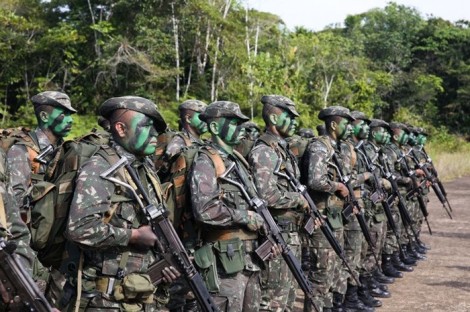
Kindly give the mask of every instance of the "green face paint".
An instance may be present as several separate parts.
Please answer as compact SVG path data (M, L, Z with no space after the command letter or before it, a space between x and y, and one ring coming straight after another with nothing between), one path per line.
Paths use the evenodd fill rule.
M352 130L353 128L353 133L356 138L361 139L365 139L368 137L370 128L369 129L369 125L364 120L360 120L360 121L354 124Z
M64 109L59 107L55 107L50 114L45 126L48 130L49 128L53 134L59 137L65 137L70 133L72 125L73 119L71 115L70 111Z
M409 145L413 146L417 144L417 139L414 133L410 133L409 135L408 144L411 144Z
M202 134L207 132L208 131L208 127L207 123L203 121L199 118L200 114L199 112L195 112L190 121L190 125L196 129L197 133L201 135Z
M337 138L338 140L345 139L349 134L352 130L350 126L349 128L349 122L346 118L342 118L340 122L338 124L336 132Z
M220 131L218 135L227 145L232 146L239 144L241 140L245 135L245 128L241 127L240 124L241 120L234 118L221 118L218 120L218 124Z
M157 133L154 127L153 120L145 115L140 113L135 113L132 117L128 131L126 134L126 138L123 139L121 143L125 149L134 154L140 156L144 156L151 155L155 153L156 148L157 138L156 140Z
M424 146L425 145L427 141L427 137L421 134L419 134L417 138L417 144L420 145Z
M376 129L373 134L372 137L375 142L379 144L384 144L387 142L388 134L388 133L384 128L380 127L381 128Z
M290 137L294 135L297 130L299 124L298 123L294 116L293 116L287 112L282 112L279 116L278 121L276 125L276 128L279 133L282 137Z
M398 137L398 140L397 140L400 145L403 145L407 143L409 138L409 135L403 130L402 129Z

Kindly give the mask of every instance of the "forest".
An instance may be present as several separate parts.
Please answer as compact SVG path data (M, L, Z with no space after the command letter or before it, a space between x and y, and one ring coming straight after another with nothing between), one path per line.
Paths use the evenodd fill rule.
M195 98L209 103L216 100L229 100L239 103L245 113L256 121L261 122L261 96L267 94L282 94L297 102L302 127L314 127L321 122L317 118L318 111L329 105L340 105L363 112L372 117L405 122L426 128L433 140L447 144L446 149L458 149L462 140L470 136L470 20L452 22L436 17L424 17L416 9L391 2L384 8L347 16L340 26L331 25L318 33L301 27L290 31L278 16L250 9L240 0L2 0L0 7L0 108L2 128L20 125L35 125L35 120L29 100L32 95L45 90L62 90L69 94L78 113L75 119L74 136L96 124L96 110L103 101L113 96L134 95L146 97L156 102L163 115L173 128L177 127L177 105L186 99Z

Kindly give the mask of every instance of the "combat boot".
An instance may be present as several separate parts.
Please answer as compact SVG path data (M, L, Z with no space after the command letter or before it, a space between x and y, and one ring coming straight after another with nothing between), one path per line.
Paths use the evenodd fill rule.
M383 291L389 291L388 286L386 284L382 283L381 283L378 281L377 280L373 274L370 278L372 283L375 285Z
M371 307L378 307L382 306L382 302L381 301L374 298L371 294L369 290L370 284L371 284L370 279L369 277L362 275L360 277L360 281L362 285L358 287L358 299L363 302L366 306Z
M407 246L405 245L401 245L401 251L399 254L401 261L406 265L412 266L416 266L417 264L417 260L411 256L408 252Z
M383 298L388 298L392 296L388 290L388 287L377 282L373 277L374 276L363 276L365 277L361 278L361 283L363 283L363 285L367 286L369 292L372 297ZM364 300L360 299L367 304ZM368 304L370 307L371 305Z
M343 304L343 310L346 312L375 312L375 308L365 305L358 297L358 287L350 284L348 284L347 289L347 290Z
M382 270L383 274L389 277L396 278L401 278L403 277L403 273L399 272L392 264L391 257L391 255L387 254L383 254L382 266Z
M387 276L378 268L374 270L373 275L376 281L380 283L381 284L391 284L395 282L395 279L392 277Z
M427 258L424 254L420 253L418 249L416 247L417 244L414 242L410 242L408 245L407 251L411 252L413 257L415 257L419 260L426 260Z
M423 248L427 250L431 250L431 247L430 246L425 244L425 243L418 239L417 243Z
M336 292L333 292L333 308L330 310L333 312L344 312L342 305L344 300L344 295L340 293Z
M405 265L400 259L398 252L399 251L395 251L392 255L391 260L392 258L392 265L398 270L404 272L411 272L414 270L413 267Z

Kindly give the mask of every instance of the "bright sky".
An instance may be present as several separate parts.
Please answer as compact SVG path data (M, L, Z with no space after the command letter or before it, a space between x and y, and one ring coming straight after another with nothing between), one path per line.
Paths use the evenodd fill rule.
M273 13L281 17L289 29L293 29L296 26L303 26L314 31L318 31L331 24L342 24L347 15L359 14L367 11L373 8L384 8L390 0L281 0L242 0L245 4L252 8L262 11ZM470 1L466 0L396 0L392 2L416 8L425 19L430 16L439 17L454 22L461 19L470 20Z

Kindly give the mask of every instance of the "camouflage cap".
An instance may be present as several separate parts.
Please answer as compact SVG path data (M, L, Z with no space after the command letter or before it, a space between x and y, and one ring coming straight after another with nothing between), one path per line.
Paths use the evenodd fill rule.
M359 120L364 120L365 122L370 124L371 120L363 113L359 111L351 111L350 114L354 119Z
M426 136L428 136L428 134L426 130L424 128L420 127L415 127L414 129L416 134L420 134Z
M35 106L45 105L56 106L61 107L66 109L72 113L78 112L72 107L70 99L68 95L64 93L56 91L45 91L33 96L31 100Z
M230 101L217 101L212 103L207 106L205 111L200 115L200 119L207 122L209 119L226 117L233 118L237 118L243 121L247 121L250 119L242 113L238 104Z
M390 130L390 127L388 123L381 119L371 119L369 126L372 130L372 128L382 127Z
M246 121L248 122L244 122L243 125L244 128L253 129L253 128L259 130L257 131L261 131L260 127L255 123L251 121Z
M410 131L409 129L405 124L397 122L390 122L389 125L391 130L400 129L404 130L404 131L409 133Z
M156 130L159 132L162 132L166 130L167 126L161 114L158 112L156 104L150 100L141 97L135 96L123 96L121 97L114 97L107 100L100 106L99 111L100 115L107 119L111 116L112 112L118 109L126 109L135 111L146 115L154 120Z
M201 101L192 99L194 100L187 100L181 103L178 108L180 110L178 111L187 110L191 110L197 112L203 112L207 106L207 104Z
M332 106L325 108L320 111L318 117L319 119L325 121L328 117L333 116L340 116L346 118L347 118L351 121L355 120L355 119L350 113L349 109L341 106Z
M307 138L311 138L315 136L314 133L313 129L307 128L301 128L299 131L299 135L302 137Z
M274 106L279 107L290 112L292 114L297 117L299 117L299 113L297 111L295 107L295 103L290 99L284 96L280 95L266 95L261 98L261 102L264 104L269 104Z

